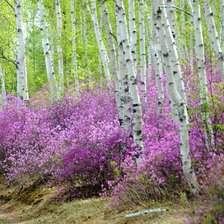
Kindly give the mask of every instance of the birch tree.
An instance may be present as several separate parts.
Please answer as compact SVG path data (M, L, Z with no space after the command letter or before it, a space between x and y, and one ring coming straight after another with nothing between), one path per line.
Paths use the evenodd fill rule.
M148 49L147 53L148 57L147 66L148 67L147 72L147 76L149 81L151 80L152 76L153 69L152 68L153 61L151 49L152 49L151 42L151 40L149 44L148 43L148 48L146 49Z
M78 85L78 71L77 67L76 44L76 24L75 13L75 9L74 0L70 0L70 12L71 16L72 30L72 57L73 69L72 67L74 78L75 78L76 86ZM84 20L85 18L86 14L85 16L84 14ZM84 12L85 14L85 9ZM84 25L85 27L85 22ZM85 33L84 34L85 36Z
M124 49L122 41L121 32L120 21L119 16L117 10L116 12L116 16L117 32L118 52L118 56L117 60L118 64L118 72L120 79L119 78L120 85L119 83L120 99L121 103L120 104L120 109L121 113L120 122L121 127L126 131L127 135L132 135L131 131L132 123L132 108L131 110L132 103L131 94L130 96L129 82L128 73L125 60Z
M132 101L129 90L129 86L128 75L126 66L125 61L123 50L123 46L121 45L120 44L118 51L118 70L120 78L120 101L121 101L119 110L121 111L120 122L121 127L124 128L124 129L128 135L131 135L132 119L132 111L131 109Z
M175 17L174 8L173 9L174 1L172 0L167 0L165 1L166 5L166 9L168 17L172 32L173 37L176 41L177 35L177 29Z
M159 115L163 112L164 98L164 89L162 79L163 70L162 65L161 59L159 53L159 42L157 38L157 37L154 26L153 28L152 26L151 44L153 47L151 48L153 57L153 62L155 66L155 75L158 91L158 95L157 100L158 98L158 115Z
M153 0L153 9L152 13L154 25L156 28L159 35L162 53L164 60L166 69L168 86L168 91L171 98L177 106L178 110L179 123L180 137L180 151L182 163L183 172L186 180L189 185L191 192L195 194L197 192L198 186L196 176L193 170L190 154L189 133L189 123L186 104L177 89L176 83L174 77L172 58L173 55L170 52L170 50L174 51L174 45L168 45L169 40L173 37L170 25L167 16L165 8L160 9L160 4L164 5L164 0L156 1L158 0ZM172 49L169 48L172 47Z
M88 77L88 82L90 83L92 78L91 76L90 67L88 62L89 58L88 49L89 42L88 37L87 20L87 10L89 9L88 5L88 1L86 0L84 0L83 9L83 39L84 49L85 53L84 60L86 63L85 63L87 67ZM101 64L101 68L102 70L102 66Z
M170 25L170 21L172 21L172 18L169 18L173 16L171 12L169 15L169 17L168 17L167 12L164 14L163 15L167 17L165 19L169 21L166 26L170 26L166 28L170 30L171 30L172 34L171 36L169 35L167 35L168 40L167 40L169 52L171 57L171 60L173 71L174 76L177 88L178 91L182 98L185 104L187 101L185 91L184 83L182 74L181 69L178 52L177 49L176 40L175 42L174 36L176 35L176 31L172 30L173 27L173 30L175 26L171 27ZM167 11L166 8L162 7L166 12ZM163 3L164 5L164 2Z
M214 19L214 15L212 10L211 8L208 0L203 0L203 6L206 16L206 22L208 29L209 34L211 42L218 59L218 63L221 75L222 82L224 82L224 55L222 51L218 35Z
M16 66L17 74L17 96L18 96L22 99L27 101L29 100L28 85L27 75L26 56L25 45L24 28L22 14L22 8L21 1L19 0L14 0L14 4L17 29L17 35L18 39L17 44Z
M186 25L185 16L185 12L183 11L179 12L181 13L180 24L181 22L180 29L180 34L183 38L182 47L183 45L183 56L186 56L187 51L186 40L186 36L185 38L186 32ZM185 10L185 0L180 0L180 4L183 9Z
M221 22L220 37L221 47L224 52L224 0L220 0L220 8L221 18Z
M119 24L116 25L121 27L120 28L119 34L121 37L121 42L117 44L122 44L123 46L123 50L125 58L125 62L128 74L129 80L129 84L132 101L133 111L133 133L134 141L137 146L144 151L143 145L142 132L142 111L140 99L137 86L137 80L135 72L134 62L132 56L130 41L128 33L126 17L126 14L123 2L122 0L116 0L116 5L117 17L119 17Z
M121 84L120 75L117 68L117 62L116 64L117 59L115 46L113 34L112 26L111 26L109 14L106 5L105 1L104 3L101 4L101 8L102 20L104 21L107 37L109 48L110 56L109 54L110 63L110 67L112 75L113 75L115 87L115 95L116 103L118 110L119 118L121 125L123 122L123 118L121 106Z
M198 0L188 0L189 5L193 16L193 23L195 31L195 51L197 62L197 71L199 75L200 89L200 97L201 111L201 115L205 128L205 140L207 148L211 150L213 148L214 142L213 144L214 139L212 127L212 123L209 116L208 110L206 109L208 104L209 104L208 95L207 79L206 74L205 62L205 58L204 43L202 30L201 15L200 5Z
M96 38L99 50L100 57L102 65L103 66L106 79L106 80L108 83L109 86L111 81L109 66L108 65L108 57L107 52L105 46L103 42L102 35L101 37L100 30L97 15L96 6L96 2L95 0L91 0L91 10L87 5L89 12L90 12L93 25Z
M46 18L45 9L42 0L38 0L38 8L39 24L41 32L42 38L42 45L44 53L45 61L46 68L49 86L50 87L51 101L53 103L58 100L58 91L57 84L55 76L53 62L52 51L52 47L49 40L49 35L48 28L49 24L47 22Z
M139 2L140 9L139 14L139 18L140 36L140 72L141 86L141 90L143 102L143 104L144 106L147 100L147 96L146 79L146 52L145 37L146 33L145 35L146 29L145 31L144 13L144 0L141 0L140 4Z
M60 0L56 0L56 9L57 27L57 45L58 63L58 71L59 77L58 90L60 95L63 96L64 92L64 77L63 60L63 54L61 45L62 27L62 18L61 7Z
M6 98L6 94L5 81L5 75L3 70L0 64L0 73L1 87L1 91L0 104L4 103L4 102Z
M129 26L130 44L131 50L134 66L134 67L136 71L134 72L137 72L137 32L136 23L135 6L135 0L130 0L128 1L129 11Z

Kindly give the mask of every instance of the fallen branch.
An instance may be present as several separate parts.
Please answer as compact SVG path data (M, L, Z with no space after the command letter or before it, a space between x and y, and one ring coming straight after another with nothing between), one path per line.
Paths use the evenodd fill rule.
M159 208L155 208L157 209L153 209L143 210L138 212L125 215L125 218L130 218L139 216L153 213L158 213L167 211L167 209Z

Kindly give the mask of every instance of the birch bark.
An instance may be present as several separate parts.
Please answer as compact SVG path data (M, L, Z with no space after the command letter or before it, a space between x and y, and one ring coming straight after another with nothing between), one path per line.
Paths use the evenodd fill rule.
M121 103L120 88L121 90L120 83L120 76L117 69L116 58L116 52L114 40L113 33L111 25L108 11L106 5L105 1L104 3L101 4L101 9L102 19L104 22L106 30L107 37L109 48L110 53L109 57L110 61L110 68L114 79L115 87L115 96L116 104L118 109L118 113L120 122L121 124L122 116L123 118L121 107Z
M142 104L145 105L147 101L147 95L146 78L146 54L145 37L145 30L144 13L144 0L140 0L142 1L139 3L140 9L139 14L139 18L140 36L140 72L141 86L142 100Z
M172 12L168 18L167 12L163 15L166 16L165 21L165 27L167 33L169 29L170 30L172 35L167 35L168 40L167 38L168 47L171 58L172 65L174 77L176 83L177 89L183 100L186 105L187 102L185 90L183 78L181 70L179 58L177 48L176 42L173 36L175 32L174 30L173 32L169 21L173 19L171 18L169 20L169 17L173 17L172 16ZM163 7L163 8L166 12L166 8Z
M38 0L38 6L40 21L40 27L42 38L42 45L44 53L46 68L49 85L50 89L51 99L52 104L58 100L58 92L57 83L55 77L53 62L52 52L51 45L49 39L48 25L46 19L45 10L42 0Z
M164 5L164 0L156 1L158 0L153 0L153 17L154 25L158 31L160 40L161 48L163 55L165 63L167 75L168 89L169 94L172 99L178 106L179 125L180 135L180 148L183 171L186 180L189 185L191 192L195 194L198 188L198 184L191 162L190 152L189 137L189 124L186 105L183 99L180 94L177 90L176 83L174 79L174 75L172 67L174 66L171 60L172 56L170 53L170 46L167 42L169 41L172 36L172 32L167 18L166 11L163 7L162 10L159 6L160 4Z
M0 103L2 104L3 102L3 105L6 98L6 94L5 81L5 75L3 70L1 66L0 67L0 72L1 86L1 97L0 101L2 101Z
M203 6L206 16L206 21L210 38L211 42L218 59L218 63L221 75L222 82L224 82L224 55L222 51L218 35L214 19L214 15L211 8L208 0L203 0Z
M183 48L183 56L186 57L187 50L186 41L185 32L186 34L186 25L185 16L185 12L183 11L179 12L181 13L181 19L180 17L181 21L180 34L183 38L183 44L182 42ZM182 7L185 11L185 0L180 0L181 9Z
M129 26L130 44L131 50L133 61L134 66L136 75L137 75L137 68L138 64L137 59L137 32L136 23L135 6L135 0L130 0L128 1L129 11Z
M220 0L221 17L221 24L220 37L221 47L224 52L224 0Z
M204 43L202 30L201 13L199 1L197 0L191 1L193 0L188 0L189 5L193 16L193 23L195 31L195 50L197 62L197 70L199 75L200 89L200 94L201 114L202 120L205 127L204 126L205 132L205 139L206 145L208 149L212 150L214 145L214 139L212 127L212 123L209 116L208 110L206 109L208 104L209 104L208 95L208 90L206 73L205 62L205 58Z
M118 44L123 44L124 55L125 57L125 62L128 73L130 90L132 100L133 112L133 133L134 141L137 146L144 151L142 135L142 110L137 85L137 80L131 51L130 42L128 34L127 24L126 17L125 9L122 0L116 0L116 6L117 14L119 17L120 32L121 38L121 43Z
M159 53L158 44L159 46L158 40L157 42L156 34L154 28L152 30L152 36L151 40L153 48L152 47L153 56L153 60L155 67L155 74L158 91L158 98L157 96L158 102L158 115L162 114L163 110L164 100L164 89L162 81L162 76L163 70L161 60Z
M61 45L62 29L62 18L61 7L60 0L56 0L56 8L57 26L57 45L58 63L58 68L59 80L58 87L59 93L62 97L64 94L64 77L63 60L63 54Z
M75 9L74 0L70 0L70 12L71 16L72 30L72 57L73 69L73 73L75 81L76 86L78 86L78 73L77 64L76 47L76 24L75 13Z
M105 46L103 42L102 37L100 34L100 30L98 21L97 16L96 6L96 2L95 0L91 0L91 10L88 8L91 14L91 17L94 28L96 38L99 50L101 61L103 66L106 79L107 83L108 81L108 86L109 86L111 81L110 72L108 64L108 57Z
M18 96L22 99L27 101L29 100L28 85L27 75L26 56L25 47L24 28L22 16L22 10L21 1L19 0L14 0L15 12L17 29L18 41L16 62L17 78L17 96Z
M126 66L125 59L124 50L122 41L121 34L122 31L120 25L120 21L118 13L116 12L117 35L118 47L118 71L120 79L120 86L119 84L120 90L120 98L121 102L120 106L120 110L122 113L120 118L120 122L121 126L126 132L129 136L131 135L132 119L132 114L131 116L132 111L131 109L132 101L130 93L129 84L128 74Z
M166 5L169 7L166 7L166 9L170 25L172 32L173 37L176 41L177 37L177 30L176 21L174 17L175 17L174 10L174 8L172 6L174 5L174 1L172 0L166 0L165 3L166 1Z
M147 51L148 59L147 63L148 69L147 68L148 74L148 78L149 82L151 80L153 71L152 66L153 61L152 52L152 40L151 42L152 36L151 21L151 17L149 13L147 17L148 26L147 27L149 28L145 30L147 31L146 34L148 37L148 47Z
M89 61L88 50L88 39L87 22L87 10L88 4L87 0L84 1L83 19L83 28L84 44L84 48L85 54L84 61L85 59L88 75L88 82L90 83L92 78L91 75L91 73L88 61Z

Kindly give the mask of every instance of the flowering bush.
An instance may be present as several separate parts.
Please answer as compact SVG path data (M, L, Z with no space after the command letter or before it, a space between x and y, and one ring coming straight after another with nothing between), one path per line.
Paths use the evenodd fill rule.
M23 102L15 98L7 101L7 105L0 111L0 127L1 161L1 165L8 180L16 180L21 181L21 177L35 175L41 176L46 175L52 175L56 181L73 183L76 185L97 185L106 184L107 180L113 179L114 171L124 159L128 148L131 148L132 140L125 135L119 125L116 108L113 97L105 90L96 89L95 93L88 91L84 92L78 99L74 97L67 96L61 101L51 106L35 109L31 107L27 107Z
M106 91L97 89L95 93L87 91L83 93L79 100L72 104L69 109L71 113L65 113L69 116L64 116L63 112L68 110L64 104L58 104L54 110L57 114L61 107L66 109L61 109L62 113L61 112L57 118L57 124L53 118L54 127L62 124L58 122L63 122L63 126L60 130L57 136L57 147L63 149L63 153L61 155L61 164L53 171L58 181L63 182L63 181L73 183L76 185L97 185L106 184L107 180L113 178L113 171L124 159L128 149L132 143L132 140L125 135L119 125L116 108L114 102L114 98ZM60 115L64 119L58 119Z
M67 95L61 100L53 105L42 105L42 99L39 99L41 107L38 106L38 99L32 99L30 108L21 101L10 96L5 106L1 108L0 115L0 162L1 172L5 174L7 180L14 180L21 181L21 177L34 175L41 176L47 175L53 177L55 181L73 186L102 185L107 188L108 186L114 190L114 194L119 199L119 192L128 191L128 186L132 186L140 192L147 192L146 195L162 196L162 190L171 189L182 189L185 185L180 157L178 125L172 119L167 92L163 114L157 115L157 88L154 80L149 81L147 102L144 107L143 120L144 159L139 163L137 168L133 159L138 153L131 139L127 137L120 127L114 97L107 90L96 87L94 91L88 89L72 95ZM208 110L211 117L215 144L212 150L206 149L203 126L200 116L199 93L197 77L190 77L188 81L191 96L189 100L190 122L191 120L190 141L191 155L195 171L199 181L203 183L208 171L223 155L223 126L224 121L223 114L223 89L219 83L210 82L209 88L212 105ZM212 78L218 74L209 74L210 79L219 80ZM120 198L124 198L124 194L120 193ZM132 198L129 194L128 199ZM165 87L165 78L163 80Z
M131 158L126 158L125 162L122 164L122 168L126 174L122 178L110 183L112 191L112 203L113 207L121 209L122 207L139 204L143 201L147 201L149 198L160 199L170 195L171 192L183 190L187 187L184 179L180 157L179 142L178 124L172 121L169 106L169 100L165 100L163 115L157 116L155 108L157 108L156 102L157 90L153 80L148 89L148 103L145 108L143 129L144 145L144 154L145 158L137 167ZM200 116L199 93L197 77L194 77L194 81L189 80L188 86L190 87L191 98L189 100L190 122L190 144L192 163L199 182L201 187L207 186L205 180L209 172L214 165L223 158L223 143L224 137L223 133L224 121L223 117L224 101L222 84L211 82L209 89L212 100L212 104L208 109L214 132L214 148L208 149L205 144L205 140L203 126ZM209 73L208 76L210 81L212 78L220 82L220 78L213 78L219 74L213 74ZM132 164L132 169L129 165Z
M51 137L51 131L49 125L45 121L45 113L47 112L45 108L35 111L27 106L20 100L11 97L7 101L7 103L4 107L0 113L0 139L1 159L1 163L2 167L6 173L8 179L16 179L21 175L26 173L31 174L38 173L42 169L46 162L46 157L50 156L46 150L48 142Z

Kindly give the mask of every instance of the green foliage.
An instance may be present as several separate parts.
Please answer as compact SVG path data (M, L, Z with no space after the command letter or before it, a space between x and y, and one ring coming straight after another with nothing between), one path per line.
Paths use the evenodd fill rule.
M74 0L75 6L76 28L76 33L72 33L70 9L70 0L63 0L61 3L63 26L61 45L63 50L65 77L65 85L67 86L74 82L72 56L72 39L75 35L77 43L77 53L78 75L79 79L82 83L97 82L100 80L99 73L99 66L100 62L99 51L96 40L90 15L84 5L85 1ZM44 57L42 47L40 31L36 24L37 8L37 0L33 1L27 0L21 0L24 25L25 26L27 63L29 88L31 95L43 87L47 80ZM16 68L14 63L16 50L16 40L17 34L16 29L15 16L11 7L4 1L1 2L0 25L1 34L0 41L0 56L4 55L9 61L0 57L0 63L6 74L6 86L7 92L16 93ZM178 44L178 50L182 53L189 53L194 42L194 37L192 38L193 43L190 42L190 35L194 36L193 31L191 20L191 16L189 15L190 9L187 3L181 6L181 1L177 0L176 3L177 8L174 8L174 14L178 32L176 39ZM56 47L58 43L56 25L56 15L55 2L51 0L42 0L46 9L46 17L50 26L50 37L52 40L52 48L54 52L54 65L56 77L58 79L57 62L58 57ZM206 54L210 57L214 57L214 52L211 45L205 21L205 17L202 9L203 34L205 44ZM148 19L151 14L151 1L145 1L146 4L144 10L145 21L147 33L146 40L147 46L150 41L150 33L151 25ZM107 0L106 3L109 13L114 36L116 36L115 4L113 0ZM218 33L220 33L220 1L212 1L211 4L215 13L214 15ZM84 12L86 9L86 15L87 45L84 41ZM139 36L139 26L138 22L139 6L135 0L136 6L136 18L137 32ZM109 52L105 29L103 22L102 33L105 46ZM103 1L97 1L97 11L99 24L101 19L101 14L100 5ZM128 0L124 0L124 3L128 20ZM140 54L139 41L138 37L138 58ZM184 28L181 21L184 17ZM13 0L8 2L13 6ZM182 63L184 63L184 58L181 57ZM202 1L199 2L202 8Z

